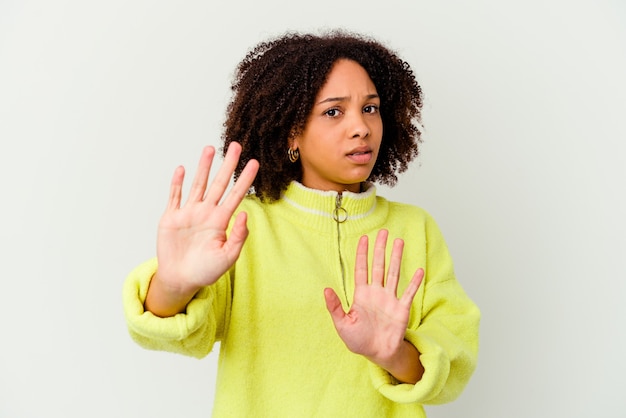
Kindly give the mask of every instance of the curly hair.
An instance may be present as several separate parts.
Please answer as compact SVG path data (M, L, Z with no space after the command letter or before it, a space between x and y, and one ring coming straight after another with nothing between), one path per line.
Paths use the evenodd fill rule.
M383 136L378 157L368 180L391 186L397 183L397 174L406 171L408 164L419 154L418 145L421 141L420 132L415 123L421 123L422 92L409 65L390 50L375 40L343 31L332 31L322 35L288 33L278 38L260 43L249 52L238 66L232 86L233 97L227 108L222 150L224 154L232 140L242 144L242 155L234 175L236 180L249 159L259 160L260 168L252 186L256 194L264 201L276 201L292 180L300 180L302 176L301 162L291 163L287 157L289 135L302 133L315 100L335 62L341 59L353 60L365 69L376 87L381 103L380 109L383 126Z

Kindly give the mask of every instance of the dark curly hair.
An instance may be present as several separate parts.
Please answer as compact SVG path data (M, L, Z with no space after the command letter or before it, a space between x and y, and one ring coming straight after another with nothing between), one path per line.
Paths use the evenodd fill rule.
M383 126L383 136L378 157L368 180L392 186L397 182L397 174L405 171L410 163L418 154L418 145L421 141L420 132L414 122L421 122L422 92L409 65L380 43L364 36L340 31L332 31L322 35L288 33L281 37L259 44L249 52L238 66L232 86L233 97L227 109L222 150L224 154L230 142L237 141L242 145L242 155L235 173L236 179L249 159L257 159L261 165L253 184L254 191L263 200L276 201L292 180L301 180L302 168L300 162L292 163L288 160L287 153L289 136L302 132L317 95L324 84L333 65L338 59L348 59L357 62L367 71L377 90L381 104L380 109Z

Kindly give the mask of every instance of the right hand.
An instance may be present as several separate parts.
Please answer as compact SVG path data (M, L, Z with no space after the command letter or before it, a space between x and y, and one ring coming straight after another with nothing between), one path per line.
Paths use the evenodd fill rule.
M208 146L204 149L186 202L181 208L182 188L185 172L182 166L177 168L172 179L168 205L159 223L157 239L158 269L151 282L146 301L146 308L159 316L170 316L184 310L187 304L200 288L215 283L237 260L248 234L246 212L238 213L228 238L225 231L236 209L250 188L258 170L259 164L255 159L249 161L228 194L224 195L238 162L241 152L241 145L233 141L229 147L222 165L213 181L207 189L208 179L215 152L214 147Z

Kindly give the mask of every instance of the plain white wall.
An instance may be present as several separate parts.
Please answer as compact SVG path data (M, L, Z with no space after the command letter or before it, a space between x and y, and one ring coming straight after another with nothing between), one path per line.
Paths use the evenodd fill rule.
M204 144L218 144L232 73L237 63L255 43L290 29L304 31L337 26L371 34L398 51L413 67L427 96L423 119L427 130L420 158L394 189L380 188L385 196L425 207L435 216L448 240L460 281L483 310L479 367L463 395L453 404L428 408L430 417L624 417L626 407L623 378L626 372L625 237L626 8L622 1L358 1L314 2L233 0L214 6L207 1L4 1L0 2L0 266L0 417L208 417L213 397L216 352L202 361L140 349L127 337L120 299L122 282L130 268L154 254L156 225L166 200L170 175L178 163L193 168Z

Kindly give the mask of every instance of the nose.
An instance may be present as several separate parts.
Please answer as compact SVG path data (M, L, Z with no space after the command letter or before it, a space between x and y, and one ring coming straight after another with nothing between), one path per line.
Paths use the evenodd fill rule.
M370 135L370 130L369 126L364 117L364 114L360 112L356 113L351 119L350 130L350 137L354 139L360 138L363 139Z

